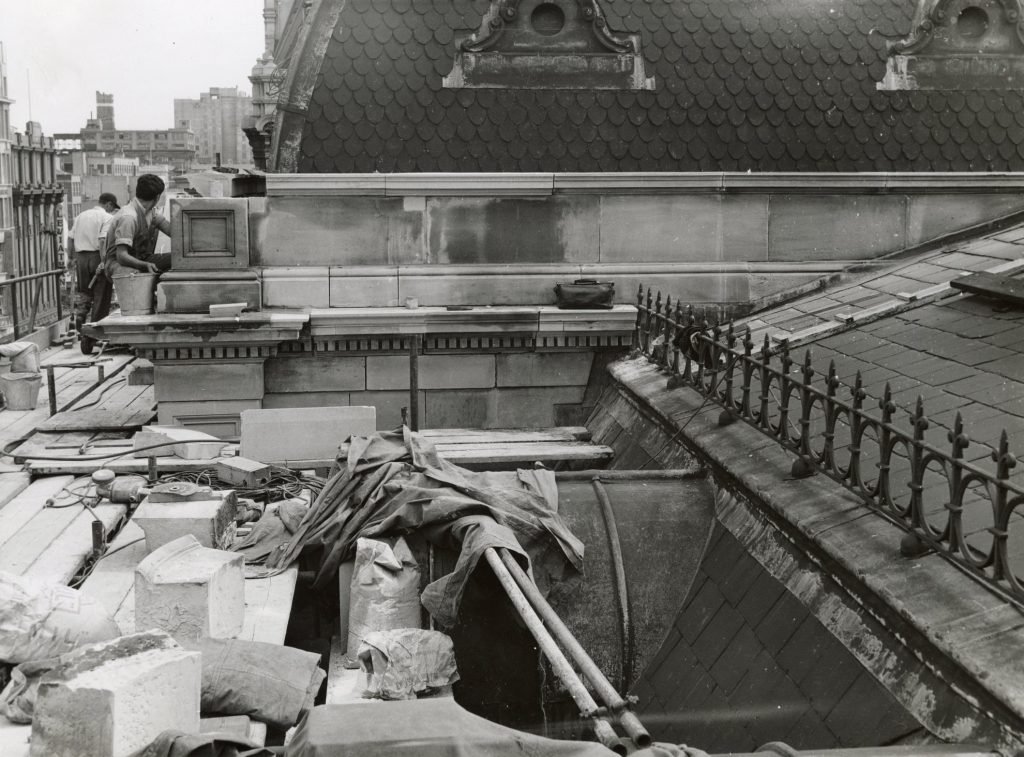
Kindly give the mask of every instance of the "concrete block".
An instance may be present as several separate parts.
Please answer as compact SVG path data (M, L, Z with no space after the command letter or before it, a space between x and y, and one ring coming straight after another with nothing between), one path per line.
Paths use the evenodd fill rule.
M263 306L268 307L330 307L330 281L329 268L325 266L301 268L265 268L262 273L263 279Z
M350 392L292 392L272 393L268 392L263 398L263 409L310 407L339 406L347 406L352 404ZM357 406L369 404L364 402L356 402Z
M1021 209L1023 204L1020 194L958 194L952 195L925 194L910 196L907 226L908 245L914 245L934 239L945 234L975 225L985 221L1003 217Z
M240 434L240 413L246 409L255 409L261 407L260 399L241 400L179 401L161 401L158 406L158 424L163 425L177 425L197 430L222 438L237 438Z
M217 491L187 483L160 484L152 488L150 495L143 500L133 517L133 521L142 528L146 536L147 551L151 552L174 540L187 535L193 535L202 546L217 549L224 549L231 545L234 537L234 518L237 507L237 498L234 491Z
M495 356L484 354L470 355L423 355L418 359L420 389L447 389L451 388L484 389L495 386ZM366 389L371 390L409 389L409 357L404 355L386 356L366 357Z
M201 689L201 656L199 652L185 650L164 632L144 632L85 647L41 679L35 706L29 754L33 757L128 757L145 747L164 730L172 729L189 733L198 733Z
M541 386L585 386L588 382L593 356L592 352L552 352L548 353L507 353L496 355L497 383L498 387Z
M243 412L240 453L244 457L263 462L278 462L334 459L340 444L353 435L370 435L376 430L376 415L373 407L320 407L310 408L248 410Z
M311 201L308 197L286 197L274 196L267 199L268 216L262 230L261 264L268 266L387 265L387 217L391 212L401 213L402 199L349 196L320 196Z
M260 281L244 280L199 280L195 281L161 281L157 286L156 312L173 314L208 313L211 305L242 302L246 310L259 311L262 305L262 290Z
M160 361L155 364L155 399L161 404L165 401L226 400L261 399L264 393L264 380L263 361L259 360L230 362L225 360L217 361L202 360L177 363Z
M265 388L267 392L341 392L363 390L365 385L366 358L331 355L316 356L283 354L268 359L265 366Z
M233 638L241 632L244 619L244 559L241 554L203 547L193 535L185 535L153 551L135 567L135 628L164 630L184 645L204 637Z
M564 387L506 388L498 391L498 403L494 426L500 428L538 428L554 426L555 405L574 404L583 402L585 387L581 386Z
M133 440L134 458L144 458L150 456L167 456L174 455L185 460L208 459L218 457L226 443L214 436L193 429L176 426L164 426L153 425L145 427L135 434ZM153 445L171 443L174 445L156 449L144 449Z
M376 391L354 392L350 395L351 404L374 407L376 412L378 430L390 430L399 427L402 422L402 408L409 408L410 402L410 396L408 391L394 390L396 391ZM425 428L425 393L421 391L419 395L419 428Z
M554 285L562 281L571 281L579 277L578 267L562 266L549 273L518 273L513 266L494 266L494 273L480 273L453 275L448 274L443 266L436 266L436 272L424 273L420 267L416 272L401 271L400 276L400 291L402 297L415 297L421 306L467 305L472 306L517 305L555 305Z

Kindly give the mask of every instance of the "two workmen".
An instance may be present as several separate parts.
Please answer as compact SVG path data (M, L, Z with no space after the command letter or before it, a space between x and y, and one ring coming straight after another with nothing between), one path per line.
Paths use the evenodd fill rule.
M159 273L170 269L171 257L169 253L155 253L158 231L170 235L170 223L156 208L166 186L161 178L152 174L144 174L138 178L134 197L130 203L113 214L102 241L97 237L95 251L88 250L87 232L93 220L85 215L99 209L106 215L111 201L116 209L116 198L106 193L100 196L100 207L82 213L75 221L73 247L78 277L78 285L75 301L76 323L79 327L86 321L94 323L105 317L110 311L113 277L123 274L129 274L135 271ZM96 340L82 333L80 343L83 354L91 354ZM79 225L85 219L86 223L83 232L83 247L78 242Z

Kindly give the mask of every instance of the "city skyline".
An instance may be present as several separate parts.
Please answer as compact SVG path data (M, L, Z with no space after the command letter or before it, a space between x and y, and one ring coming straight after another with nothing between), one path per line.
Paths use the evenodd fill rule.
M95 91L113 93L118 129L169 129L174 123L174 98L193 98L212 87L234 87L250 92L249 71L263 51L262 0L218 0L214 4L196 0L180 0L173 15L164 7L113 0L94 0L88 3L64 0L37 0L30 5L8 0L0 0L0 38L7 54L9 95L16 101L11 108L11 126L20 132L29 120L39 121L46 133L78 131L95 109ZM153 58L151 66L138 62Z

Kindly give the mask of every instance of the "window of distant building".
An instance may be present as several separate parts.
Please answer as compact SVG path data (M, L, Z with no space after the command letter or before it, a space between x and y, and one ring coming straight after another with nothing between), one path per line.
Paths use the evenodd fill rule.
M655 89L655 79L646 75L639 34L613 30L608 25L598 0L493 0L477 33L458 43L452 70L444 79L445 88L587 89L650 90Z

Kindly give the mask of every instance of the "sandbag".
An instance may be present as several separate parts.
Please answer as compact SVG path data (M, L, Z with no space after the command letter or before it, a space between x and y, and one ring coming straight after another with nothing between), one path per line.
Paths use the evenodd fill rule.
M414 699L417 695L454 684L459 678L457 671L452 640L445 634L434 631L407 628L368 634L359 649L358 660L365 679L363 697L393 700Z
M319 666L320 655L280 645L233 639L203 638L194 646L202 652L201 712L204 716L223 715L246 715L255 720L284 729L294 726L303 714L310 709L326 674Z
M0 571L0 661L13 664L59 656L85 644L113 639L121 635L119 628L99 601L67 586L41 582Z
M347 648L350 655L355 655L365 637L372 632L404 628L420 628L421 614L419 598L419 568L412 553L404 539L399 538L393 547L386 542L367 538L359 538L357 542L354 570L351 585L348 643Z

